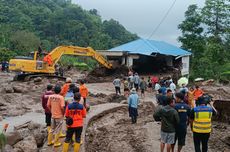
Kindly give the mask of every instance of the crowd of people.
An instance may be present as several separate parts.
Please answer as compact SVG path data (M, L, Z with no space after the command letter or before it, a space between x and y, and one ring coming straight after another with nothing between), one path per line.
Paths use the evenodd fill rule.
M156 99L158 106L153 116L156 121L161 121L161 144L160 146L161 152L163 152L166 146L167 152L174 152L176 141L178 145L177 151L180 152L185 145L187 130L189 124L193 133L194 146L196 152L208 152L208 142L211 130L211 121L212 115L216 115L216 110L213 106L210 96L206 95L202 89L197 85L194 87L187 88L187 84L183 84L178 88L170 76L166 79L153 76L152 78L148 76L148 81L146 82L144 77L140 78L138 73L132 74L134 73L130 72L128 77L123 79L124 95L128 97L129 115L133 124L137 123L138 109L139 99L138 90L140 89L141 97L145 97L145 91L154 92L156 93ZM113 82L117 94L120 95L120 90L122 83L120 79L117 77Z
M62 146L62 144L59 140L59 138L65 137L65 142L64 140L62 151L64 152L68 152L69 146L72 142L74 146L74 152L79 152L81 141L81 135L83 128L83 122L86 115L88 109L89 111L89 107L86 101L88 94L88 90L85 85L83 80L81 80L79 85L73 82L71 78L66 78L66 82L63 86L57 85L53 86L49 84L47 85L47 89L42 96L42 105L44 109L45 113L45 118L47 127L48 135L48 146L54 145L52 146L57 147ZM66 134L62 131L66 130ZM65 129L63 128L66 126L68 127Z
M151 93L155 90L158 106L153 116L156 121L161 121L161 144L160 146L161 152L163 152L166 146L167 152L173 152L177 141L178 146L178 152L180 152L185 145L187 130L187 128L190 124L193 135L195 150L197 152L207 152L208 148L208 142L211 130L211 116L217 112L211 103L209 107L208 104L211 99L207 97L199 86L187 88L186 84L182 84L180 89L178 88L171 78L164 79L155 77L149 78L147 82L146 82L144 77L139 77L138 73L131 73L128 77L123 79L122 82L117 76L114 80L113 83L117 95L121 95L121 86L123 83L124 89L124 94L128 99L128 107L129 115L133 124L137 124L139 97L138 93L140 92L141 97L145 98L145 91L149 91ZM48 145L57 147L62 145L58 138L65 137L63 145L63 152L68 152L69 146L72 142L74 145L74 152L79 152L81 141L81 135L83 127L83 122L87 112L89 110L89 106L86 101L88 94L88 89L82 80L78 84L73 82L71 78L67 78L66 82L63 86L57 85L54 86L48 85L46 90L42 96L42 106L44 108L48 134ZM61 132L66 129L66 133ZM67 129L63 128L67 125ZM200 148L200 144L202 144L202 148Z

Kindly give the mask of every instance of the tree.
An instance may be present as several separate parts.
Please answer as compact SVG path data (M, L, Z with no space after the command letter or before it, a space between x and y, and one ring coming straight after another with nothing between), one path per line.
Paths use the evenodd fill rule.
M206 0L205 5L206 6L202 9L203 19L204 24L208 27L208 29L207 33L212 35L216 37L222 37L222 34L226 34L224 33L227 32L230 26L230 21L229 23L230 17L230 5L229 0Z
M178 27L182 32L182 36L179 37L179 40L182 44L182 48L184 48L191 51L193 54L191 62L192 73L192 77L216 78L219 79L222 74L228 72L230 63L229 60L230 55L229 48L229 42L230 36L229 31L229 27L230 15L229 17L230 5L229 0L206 0L205 5L200 13L198 6L194 5L189 6L187 11L185 13L185 19Z
M203 30L204 30L201 25L202 23L202 18L197 6L198 5L190 5L185 13L185 19L182 23L178 25L178 27L182 32L182 37L181 35L178 39L182 44L182 48L183 48L192 52L191 65L192 73L195 73L194 76L195 77L199 74L205 65L203 65L199 63L204 53L205 47L205 39L203 35L202 34Z
M12 50L17 50L17 53L21 55L25 53L29 53L28 52L36 50L40 44L40 39L33 33L25 31L18 31L16 32L10 37L11 47Z

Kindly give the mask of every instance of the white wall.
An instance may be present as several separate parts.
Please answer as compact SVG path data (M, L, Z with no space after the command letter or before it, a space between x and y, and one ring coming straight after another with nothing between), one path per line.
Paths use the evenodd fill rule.
M189 56L183 56L182 59L182 65L181 74L182 76L187 75L189 75Z

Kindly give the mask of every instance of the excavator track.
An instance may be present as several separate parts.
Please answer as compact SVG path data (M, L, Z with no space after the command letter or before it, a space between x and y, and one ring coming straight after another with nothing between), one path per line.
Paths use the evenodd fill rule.
M43 77L50 78L56 78L62 80L66 80L66 77L55 75L43 73L21 73L23 74L18 74L14 77L14 81L29 81L34 78L38 77L42 77L45 78Z

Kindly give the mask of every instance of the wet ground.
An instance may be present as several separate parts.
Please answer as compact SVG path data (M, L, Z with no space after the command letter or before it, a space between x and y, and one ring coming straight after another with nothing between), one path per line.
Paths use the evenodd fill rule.
M89 102L98 106L93 106L89 113L86 120L87 122L91 115L96 115L89 123L86 129L84 148L81 150L87 152L128 152L126 151L135 152L159 152L160 134L160 123L154 121L152 116L154 108L154 104L156 104L154 92L147 92L146 97L141 99L141 104L139 108L139 115L137 124L133 125L130 120L126 106L122 106L121 108L113 108L112 104L105 105L107 104L99 105L111 100L115 91L112 83L92 83L87 85L92 95L89 98ZM27 82L11 82L13 74L4 74L0 73L0 116L3 116L3 121L0 121L0 128L5 123L10 123L10 128L8 129L12 131L12 127L31 120L44 125L44 116L41 104L40 98L48 83L58 83L58 80L50 80L44 79L41 83ZM230 125L225 123L220 123L214 122L213 126L214 128L210 140L210 152L230 152ZM194 151L191 131L188 129L186 145L183 151L187 152ZM18 86L22 89L22 93L6 93L2 90L8 86ZM111 110L107 111L103 114L97 115L97 109L102 110L104 106L108 108L111 107ZM52 152L54 149L45 146L43 150L44 151ZM226 93L225 88L220 93ZM216 93L215 89L215 86L212 90ZM12 110L7 110L10 106ZM224 97L228 97L228 95L224 95ZM61 151L60 147L57 151ZM116 103L120 103L117 100Z

